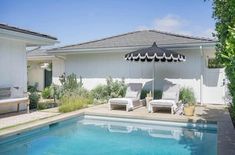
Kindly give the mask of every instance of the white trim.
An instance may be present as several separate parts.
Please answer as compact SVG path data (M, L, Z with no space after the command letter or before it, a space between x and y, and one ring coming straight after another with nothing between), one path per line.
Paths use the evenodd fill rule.
M57 57L53 56L27 56L27 58L28 62L30 60L51 60Z
M161 59L165 58L166 60L170 60L172 59L174 61L185 61L185 58L181 55L179 53L177 57L174 57L171 53L169 57L168 58L164 52L162 56L158 56L157 53L153 53L155 54L153 56L149 56L148 53L145 53L144 57L143 55L142 57L140 53L136 56L132 55L134 54L132 52L131 54L126 56L125 59L127 60L131 60L131 59L135 60L139 59L143 60L147 58L148 59L152 59L152 60L156 58L160 60Z
M17 32L9 30L1 29L0 27L0 36L1 38L5 38L6 40L6 38L14 40L19 40L25 42L27 46L34 46L47 45L51 45L59 42L56 40L43 37L33 35L19 32Z
M80 48L74 49L54 49L48 50L48 53L56 54L61 55L73 54L96 53L106 53L113 52L113 51L126 53L125 49L126 50L136 50L142 48L150 47L150 45L142 45L140 46L131 46L121 47L103 48L84 48L78 49ZM159 44L158 47L166 48L174 50L181 49L198 49L198 46L203 45L204 45L204 48L214 48L216 42L213 42L209 43L203 43L197 44L199 43L191 44L167 44Z

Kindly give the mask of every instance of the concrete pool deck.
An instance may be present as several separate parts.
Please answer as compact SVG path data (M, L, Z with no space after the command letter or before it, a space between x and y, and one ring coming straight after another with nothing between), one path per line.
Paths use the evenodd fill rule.
M148 113L145 107L141 107L132 111L128 112L124 110L116 110L108 111L108 104L103 104L72 112L63 114L59 113L57 108L50 109L39 111L32 112L29 114L23 114L12 116L7 117L7 115L1 116L0 114L0 138L6 137L10 135L14 135L19 133L37 128L46 125L73 117L84 115L95 115L102 116L134 118L149 119L156 120L180 122L195 122L193 123L200 122L217 122L218 128L218 137L217 141L218 147L217 145L218 150L217 151L219 155L225 154L228 155L235 155L235 131L228 111L226 107L227 106L217 105L204 106L196 107L195 116L190 117L179 115L172 115L168 113Z

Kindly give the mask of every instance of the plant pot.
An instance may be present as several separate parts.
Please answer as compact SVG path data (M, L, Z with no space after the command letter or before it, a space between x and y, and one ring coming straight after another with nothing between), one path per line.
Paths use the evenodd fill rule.
M194 115L195 107L196 106L186 106L188 107L184 107L184 114L187 116L193 116Z

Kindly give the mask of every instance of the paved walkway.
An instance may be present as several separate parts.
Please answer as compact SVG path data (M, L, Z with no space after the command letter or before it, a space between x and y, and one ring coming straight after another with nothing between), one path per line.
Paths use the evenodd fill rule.
M50 109L39 111L33 111L29 114L23 112L19 113L12 113L1 115L0 116L0 129L8 128L12 126L15 126L21 124L27 123L38 120L44 119L50 117L55 116L59 114L57 108L52 108L54 109Z

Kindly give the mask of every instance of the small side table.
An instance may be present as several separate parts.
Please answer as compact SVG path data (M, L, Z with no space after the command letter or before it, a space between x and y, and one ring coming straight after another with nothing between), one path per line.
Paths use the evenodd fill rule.
M147 97L145 98L146 102L146 106L148 111L149 111L149 102L153 100L153 97Z

